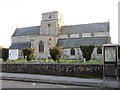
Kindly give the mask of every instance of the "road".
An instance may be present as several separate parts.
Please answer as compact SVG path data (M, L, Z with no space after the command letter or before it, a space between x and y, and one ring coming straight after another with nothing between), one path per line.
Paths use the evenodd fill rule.
M2 88L92 88L90 87L84 86L80 86L66 85L52 84L42 83L38 83L28 82L14 81L2 80ZM1 81L1 80L0 79L0 81Z

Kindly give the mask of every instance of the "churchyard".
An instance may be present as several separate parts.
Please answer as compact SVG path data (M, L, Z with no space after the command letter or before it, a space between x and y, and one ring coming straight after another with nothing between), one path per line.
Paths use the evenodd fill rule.
M102 59L94 59L94 60L91 58L93 50L94 50L94 46L90 46L92 45L88 46L82 46L81 51L82 49L83 55L83 56L80 60L79 58L71 59L67 59L66 57L62 57L62 47L54 47L50 48L50 52L49 53L51 57L49 58L40 58L40 57L38 58L34 57L34 50L36 49L32 48L29 48L23 49L23 53L24 59L20 59L18 55L18 53L19 55L18 50L13 50L3 49L3 60L0 60L0 63L68 63L73 64L77 63L84 64L103 64L104 60ZM120 63L120 59L119 58L118 63ZM11 54L10 52L11 50L12 52ZM8 55L9 52L9 56ZM13 58L14 56L14 60Z
M118 45L107 45L109 46L104 46L103 53L103 59L97 60L96 59L94 60L91 59L91 55L93 51L92 48L88 51L85 52L83 56L85 58L81 59L77 59L79 58L74 59L60 58L62 54L61 53L61 49L56 47L51 49L50 51L51 59L46 58L42 59L32 58L30 57L34 55L33 54L34 49L29 48L24 51L24 59L10 60L2 60L0 61L2 65L2 70L3 72L20 73L27 73L47 75L53 75L66 76L90 78L101 78L105 75L114 77L118 78L119 76L117 71L120 71L119 66L120 68L120 59ZM86 46L85 46L84 50L88 50ZM117 53L115 53L115 50L117 50ZM89 52L89 51L91 50L91 52ZM90 53L88 55L88 52ZM5 59L7 58L2 58Z

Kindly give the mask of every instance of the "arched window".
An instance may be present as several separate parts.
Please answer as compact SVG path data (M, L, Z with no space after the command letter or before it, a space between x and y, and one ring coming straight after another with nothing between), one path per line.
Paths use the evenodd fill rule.
M73 47L71 50L71 55L75 55L75 51Z
M103 48L99 47L97 49L97 54L102 54L102 49Z
M42 41L40 41L39 46L39 52L44 52L44 42Z

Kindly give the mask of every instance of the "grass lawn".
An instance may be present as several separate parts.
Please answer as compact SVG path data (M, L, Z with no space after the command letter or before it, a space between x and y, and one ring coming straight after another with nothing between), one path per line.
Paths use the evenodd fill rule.
M13 62L10 60L8 60L4 62L1 60L0 59L0 63L56 63L51 59L47 60L46 61L44 60L33 60L29 61L23 60L14 60ZM103 63L99 61L101 60L91 60L87 62L83 63L85 62L81 59L82 60L65 60L61 59L59 60L60 62L58 63L79 63L84 64L82 63L87 64L101 64Z

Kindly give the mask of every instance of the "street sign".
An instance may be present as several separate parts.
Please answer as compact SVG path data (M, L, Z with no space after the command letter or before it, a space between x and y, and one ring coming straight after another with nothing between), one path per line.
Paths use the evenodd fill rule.
M19 55L19 50L17 49L10 49L9 52L9 60L17 60Z

